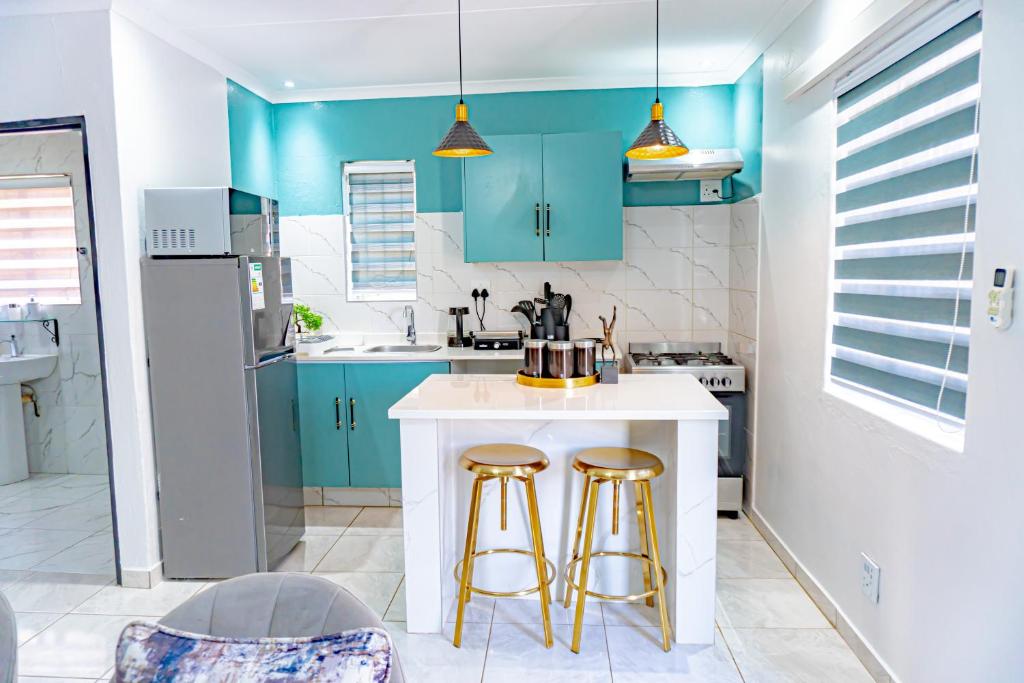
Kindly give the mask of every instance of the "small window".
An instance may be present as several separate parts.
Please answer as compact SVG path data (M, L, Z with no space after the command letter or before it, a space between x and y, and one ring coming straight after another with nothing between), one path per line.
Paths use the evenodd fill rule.
M347 162L343 168L343 183L349 301L416 301L415 186L414 161Z
M81 298L73 195L69 175L47 175L43 176L0 176L0 303L24 304L32 298L42 304L81 304Z
M832 328L830 374L834 382L958 424L965 415L978 159L979 67L981 48L981 17L975 14L837 97Z

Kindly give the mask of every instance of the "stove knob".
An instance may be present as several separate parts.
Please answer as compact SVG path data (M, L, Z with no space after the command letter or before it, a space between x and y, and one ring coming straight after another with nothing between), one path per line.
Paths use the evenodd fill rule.
M709 382L710 386L715 387L719 386L719 379L715 377L712 377Z
M703 376L699 378L700 383L704 386L708 386L708 380L707 378Z
M728 387L732 385L732 381L730 378L726 377L721 380L723 388L724 387Z

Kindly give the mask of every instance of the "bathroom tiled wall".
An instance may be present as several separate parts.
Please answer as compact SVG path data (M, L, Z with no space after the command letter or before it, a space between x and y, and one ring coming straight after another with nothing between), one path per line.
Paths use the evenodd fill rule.
M525 319L509 311L519 301L540 295L544 281L551 282L554 290L573 295L573 307L570 317L573 336L600 335L599 314L609 317L617 306L618 341L711 340L727 343L730 317L730 249L731 211L728 205L625 208L624 213L624 261L468 264L464 263L462 213L425 213L417 215L417 329L421 334L446 332L449 306L473 306L470 291L485 282L490 294L485 322L490 330L525 327ZM281 221L282 254L293 257L295 298L325 315L325 329L370 333L404 333L402 315L403 303L350 303L346 301L343 216L284 217Z
M18 323L1 325L4 334L15 333L27 353L59 353L57 368L49 377L29 383L37 393L40 415L36 417L29 403L24 409L30 472L46 473L101 474L107 473L107 455L98 334L96 324L91 255L87 252L78 256L82 299L81 305L42 306L41 315L59 319L60 345L57 349L38 324ZM81 138L77 132L65 131L30 135L7 135L0 137L0 175L52 173L71 173L74 196L77 240L80 246L90 248L90 240Z

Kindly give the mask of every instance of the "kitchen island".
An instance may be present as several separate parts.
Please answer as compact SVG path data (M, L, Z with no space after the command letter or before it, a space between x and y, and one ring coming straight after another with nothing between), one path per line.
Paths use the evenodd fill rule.
M664 461L665 473L651 482L664 566L668 573L667 600L676 643L712 644L714 640L718 420L727 419L727 410L690 375L623 375L619 383L568 390L530 388L518 385L512 375L432 375L390 408L389 418L400 420L407 626L410 633L440 633L458 592L452 569L463 553L472 476L457 465L460 454L469 447L489 443L518 443L545 451L551 466L536 476L544 546L558 573L552 588L555 599L564 594L564 568L569 556L584 478L571 469L572 456L581 449L599 446L628 446L652 452ZM499 486L485 485L477 548L531 548L522 485L509 485L508 530L499 531ZM537 583L528 557L490 556L476 562L473 584L496 591L515 591ZM611 491L602 491L594 543L595 550L638 550L639 544L630 486L624 487L619 535L611 535ZM641 566L619 558L598 558L592 564L590 589L607 594L642 593Z

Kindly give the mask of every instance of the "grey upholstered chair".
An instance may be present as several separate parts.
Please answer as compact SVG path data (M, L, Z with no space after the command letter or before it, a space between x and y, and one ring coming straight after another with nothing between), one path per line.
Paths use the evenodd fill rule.
M242 638L283 637L307 637L332 634L347 630L368 627L384 628L383 623L366 605L345 589L325 579L307 574L287 573L264 573L244 576L222 582L197 594L165 616L159 623L172 628L207 635ZM403 683L403 677L396 650L391 683Z
M0 683L11 683L15 680L16 674L17 642L17 632L14 612L4 595L0 591Z

